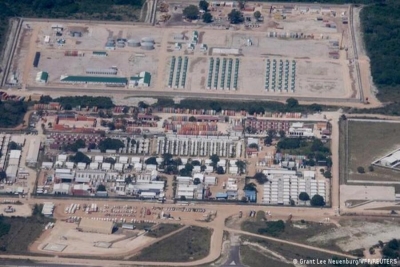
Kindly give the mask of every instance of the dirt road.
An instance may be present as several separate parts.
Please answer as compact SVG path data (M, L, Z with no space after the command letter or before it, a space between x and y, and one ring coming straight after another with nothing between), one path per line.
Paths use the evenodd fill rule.
M278 239L280 238L275 238L262 235L259 235L239 230L232 229L228 228L225 228L226 231L232 232L238 234L244 235L251 236L268 240L282 243L299 247L311 250L325 253L341 257L344 257L350 259L358 259L355 256L331 250L324 249L303 244L295 242L284 240Z

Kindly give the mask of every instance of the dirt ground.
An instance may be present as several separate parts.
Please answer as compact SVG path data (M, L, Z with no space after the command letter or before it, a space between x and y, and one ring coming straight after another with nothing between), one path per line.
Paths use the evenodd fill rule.
M32 209L29 205L25 204L21 205L5 204L0 204L0 214L3 214L3 216L10 217L15 216L28 217L32 215ZM10 206L15 209L15 212L11 213L8 213L4 212L4 209L6 209Z
M35 243L40 243L40 245L36 247L31 247L31 252L49 252L43 249L48 244L58 244L67 246L60 254L91 255L116 256L126 254L147 244L154 239L143 235L138 231L134 231L138 236L131 237L120 234L116 235L98 234L80 232L74 228L78 226L74 223L69 223L57 221L54 228L51 230L49 235L41 241ZM94 247L95 242L109 242L113 245L109 248Z
M206 84L210 58L240 58L238 84L238 90L254 96L269 94L274 95L280 93L295 96L310 96L344 98L354 97L356 93L351 85L351 69L344 53L340 52L340 59L329 59L329 41L341 39L341 29L325 28L321 21L315 21L315 15L302 15L296 14L274 24L279 24L279 30L267 22L261 28L247 29L243 28L227 31L223 28L200 26L164 28L159 27L148 29L144 26L84 24L71 23L63 24L64 32L62 37L57 37L51 27L51 23L40 22L28 22L24 24L15 58L13 64L15 72L25 86L31 87L40 86L34 81L38 71L49 71L49 79L46 86L57 87L69 87L59 82L61 75L86 75L85 68L109 68L115 65L118 69L117 77L130 77L142 71L148 71L152 75L150 89L155 90L169 91L182 90L213 93L217 90L206 90ZM282 60L297 61L297 72L293 76L295 80L295 91L265 90L265 58ZM104 45L109 37L139 40L144 37L152 37L155 42L155 50L144 50L139 47L126 47L108 51L108 56L103 58L93 57L92 51L105 51ZM184 88L168 88L167 83L170 72L170 62L172 56L188 57L188 71ZM300 32L314 36L314 38L302 39L266 37L269 31L284 33L293 33ZM192 51L187 50L187 43L192 37L194 29L199 32L200 42L208 46L208 52L203 52L197 47ZM241 50L237 56L214 53L214 48L233 48ZM32 68L31 63L36 51L42 52L38 68ZM85 55L81 57L63 56L65 51L80 51ZM83 35L78 38L69 36L70 30L80 30ZM67 40L64 46L58 46L55 41L59 38ZM179 51L175 49L175 43L181 43L183 48ZM173 74L173 84L175 84L177 69L176 65ZM182 41L173 37L178 34L184 34ZM231 89L224 88L224 93L236 93ZM45 36L50 36L50 43L44 43ZM221 80L222 69L216 78ZM218 91L221 90L221 81L218 81ZM95 85L99 90L106 87ZM343 42L348 42L346 33ZM253 45L247 45L249 39ZM347 33L348 28L342 28ZM229 84L226 79L225 87ZM292 74L287 78L291 80Z

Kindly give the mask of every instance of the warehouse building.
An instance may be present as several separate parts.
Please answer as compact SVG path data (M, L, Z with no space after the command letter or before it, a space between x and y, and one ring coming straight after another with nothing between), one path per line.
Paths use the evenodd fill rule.
M37 73L36 78L36 80L35 78L36 82L41 83L47 83L48 77L48 73L43 71L41 71Z
M92 220L88 218L82 218L82 220L80 221L78 229L84 232L94 233L105 234L112 234L113 228L114 228L114 224L113 222L103 221L98 221Z
M59 194L64 195L69 194L70 189L70 185L66 183L57 183L59 184L54 184L53 189L54 194Z
M84 76L72 76L65 75L61 76L60 81L61 83L78 84L97 84L123 86L127 85L127 79L122 77L104 77Z
M31 139L31 141L30 141L27 155L26 160L26 165L30 167L36 167L36 166L38 162L38 158L41 142L40 144L40 140L36 139Z
M144 87L150 87L151 75L149 72L142 71L139 75L130 77L129 83L129 87L132 88L137 86Z
M13 165L9 165L6 170L7 181L15 182L17 177L18 170L18 166Z

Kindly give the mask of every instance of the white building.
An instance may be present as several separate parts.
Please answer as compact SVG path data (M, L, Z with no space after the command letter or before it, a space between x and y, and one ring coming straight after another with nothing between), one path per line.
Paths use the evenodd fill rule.
M92 162L91 164L90 162L89 169L94 170L98 170L99 168L99 163L97 162Z
M65 162L65 167L68 169L72 169L70 170L74 169L75 165L75 163L73 162Z
M195 192L197 188L197 186L196 185L192 185L178 184L177 190L176 193L176 198L180 199L178 198L184 197L187 199L193 199L194 197Z
M42 162L42 169L52 169L53 167L53 162Z
M123 171L124 169L124 164L122 163L116 163L114 166L114 170L119 171Z
M207 185L211 185L213 186L217 184L217 178L213 176L205 176L204 180L204 184Z
M235 175L239 173L239 168L236 166L232 166L230 167L229 168L229 174Z
M86 165L88 164L81 162L80 161L77 165L77 169L79 170L83 170L86 169Z
M58 154L57 161L64 162L67 160L67 155L65 154L60 154L59 156Z
M59 179L66 182L71 182L73 181L75 176L75 172L73 170L67 169L56 169L54 175L56 179Z
M8 166L6 170L7 180L13 182L15 182L17 177L18 167L19 166L12 165L10 166Z
M53 189L54 194L69 194L70 186L69 184L65 183L57 183L59 184L54 184Z
M177 183L180 184L188 184L186 185L190 184L193 179L192 177L184 176L177 176L176 179Z
M10 150L9 157L9 159L17 159L19 160L21 156L21 150Z
M94 161L94 162L98 163L102 163L103 161L103 156L95 156Z
M127 164L128 162L128 157L124 156L120 156L119 159L119 163Z
M288 136L291 137L312 137L314 136L313 129L311 128L305 128L303 123L301 122L296 122L298 123L293 123L289 129Z
M92 181L98 182L99 181L104 181L106 174L104 171L98 170L78 170L76 171L75 182L80 183L88 183Z
M397 151L380 160L381 165L385 166L390 167L394 165L399 162L400 162L400 151Z
M37 165L39 152L41 143L39 139L34 138L30 141L26 159L26 165L30 167L34 167Z

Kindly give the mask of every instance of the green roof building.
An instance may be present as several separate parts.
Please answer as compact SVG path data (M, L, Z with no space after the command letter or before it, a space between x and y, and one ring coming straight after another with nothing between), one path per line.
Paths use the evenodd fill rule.
M93 51L93 55L95 56L99 56L106 57L108 55L107 52L103 51Z
M41 83L47 83L48 78L49 76L47 72L41 71L42 72L38 72L36 78L36 82Z
M151 74L148 72L142 71L138 76L134 76L130 77L129 86L130 88L137 86L148 87L150 86L151 78Z
M88 76L61 76L60 81L60 82L64 83L77 84L99 84L112 85L123 86L127 85L128 81L127 78L121 77L108 77Z

